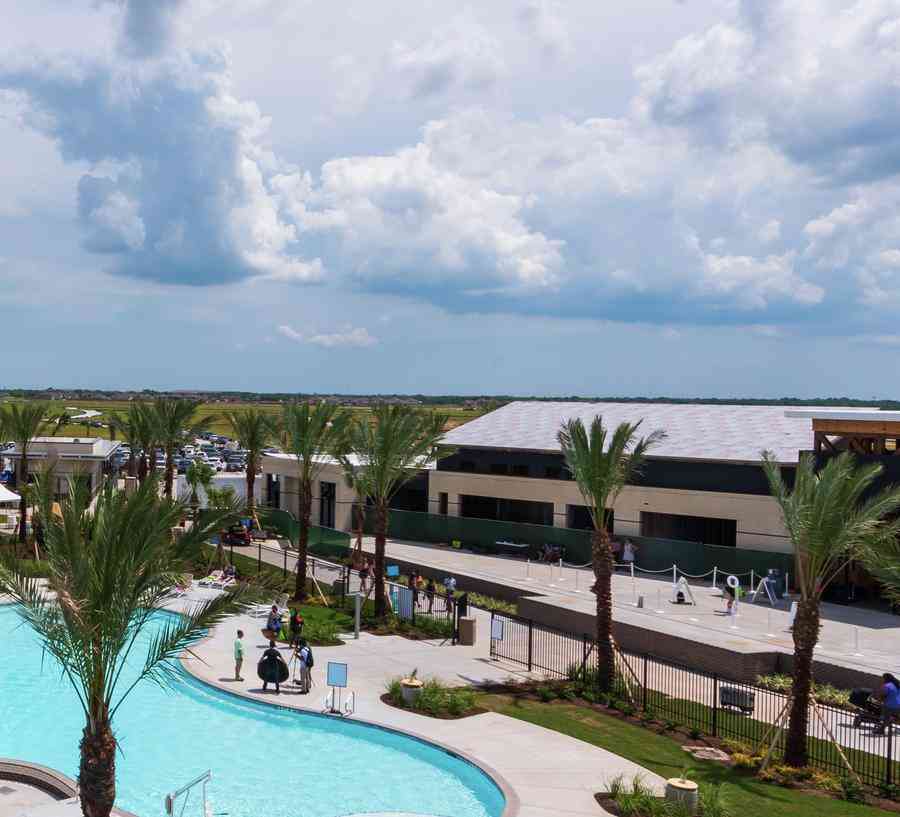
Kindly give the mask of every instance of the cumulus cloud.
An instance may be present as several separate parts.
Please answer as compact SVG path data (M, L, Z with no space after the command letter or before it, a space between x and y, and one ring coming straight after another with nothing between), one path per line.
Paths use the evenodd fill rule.
M530 0L521 7L518 13L519 20L527 35L539 45L544 55L551 58L555 58L566 55L570 52L572 48L567 25L563 17L561 9L549 0Z
M459 17L448 26L437 31L426 41L414 45L397 40L392 46L389 59L390 69L405 86L412 97L425 97L443 93L454 88L477 89L493 84L505 71L501 44L484 26L467 17Z
M161 53L170 45L174 38L180 9L186 4L186 0L99 0L99 2L118 6L120 16L120 48L126 55L143 58L155 56Z
M85 247L114 257L114 272L163 282L199 285L223 283L257 275L307 283L323 277L322 261L301 255L294 225L283 220L267 185L278 164L264 142L269 123L254 104L236 99L231 87L227 49L176 53L150 62L95 58L10 57L0 62L0 86L21 94L25 122L56 141L65 160L89 165L78 186L79 216L85 231Z
M365 327L359 327L345 326L334 332L319 332L307 334L299 332L287 325L279 325L276 331L284 337L295 342L309 344L325 348L347 347L356 348L365 348L377 344L378 339L370 334Z
M344 149L314 167L296 167L268 149L268 121L253 103L236 98L227 50L173 50L176 2L165 3L144 51L154 58L0 59L0 85L23 95L25 121L56 140L64 158L87 166L77 194L86 247L105 254L125 275L196 284L224 283L246 278L307 282L325 279L358 292L398 293L460 311L511 312L675 324L706 323L783 327L799 322L833 328L835 311L848 323L888 319L889 306L900 302L900 119L900 6L896 0L744 0L731 5L723 20L681 39L637 69L635 95L611 115L597 99L550 114L546 104L502 106L497 90L515 79L514 64L499 31L465 13L418 39L408 33L385 45L377 65L355 55L335 58L333 67L353 80L337 104L358 112L376 92L397 99L422 131L384 139L376 156L364 131L361 150ZM549 54L577 59L561 10L552 0L524 0L510 18ZM124 26L132 5L121 3Z

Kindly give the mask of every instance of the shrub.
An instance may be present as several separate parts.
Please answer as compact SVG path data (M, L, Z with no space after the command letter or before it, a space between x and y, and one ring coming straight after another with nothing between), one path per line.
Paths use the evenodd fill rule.
M696 740L700 739L702 736L702 731L695 727L690 729L689 736L690 734L691 739Z
M846 801L859 803L865 801L864 791L862 786L853 775L846 773L840 777L838 781L840 789L839 796Z
M387 682L386 686L386 690L392 704L396 706L402 706L403 704L402 686L399 678L394 678Z
M555 692L549 685L542 685L536 688L536 692L541 701L546 703L552 701L557 697Z
M886 799L896 800L900 799L900 785L894 784L882 784L878 787L880 792Z
M457 717L474 708L475 704L475 696L472 690L464 688L452 688L447 691L446 706L448 713Z
M723 793L724 785L720 783L718 784L701 784L699 788L699 796L700 810L703 817L731 817L732 813L728 806Z
M820 684L814 683L812 690L813 698L819 703L834 706L840 708L850 708L849 692L829 684ZM757 676L756 685L766 689L784 694L789 694L792 688L793 680L791 676L780 674Z
M731 754L743 754L750 755L754 753L751 746L745 742L734 739L726 739L721 742L722 749Z
M754 770L758 769L762 761L761 757L752 753L734 752L732 755L732 762L735 767L741 769Z
M678 726L678 722L673 720L669 719L664 722L663 727L664 731L674 731Z

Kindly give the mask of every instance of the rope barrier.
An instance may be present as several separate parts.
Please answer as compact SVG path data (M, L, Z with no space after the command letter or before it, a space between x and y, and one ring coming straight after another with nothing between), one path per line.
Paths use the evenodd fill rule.
M679 574L688 578L700 579L713 574L714 572L714 568L704 573L696 575L687 573L677 568L677 571Z

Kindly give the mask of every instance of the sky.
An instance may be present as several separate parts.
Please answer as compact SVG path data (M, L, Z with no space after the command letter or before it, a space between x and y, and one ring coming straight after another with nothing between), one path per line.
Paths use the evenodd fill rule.
M633 0L625 4L578 0L500 0L470 5L432 0L32 0L4 3L4 46L0 58L0 318L4 332L0 387L191 388L294 392L757 397L895 397L900 329L900 0Z

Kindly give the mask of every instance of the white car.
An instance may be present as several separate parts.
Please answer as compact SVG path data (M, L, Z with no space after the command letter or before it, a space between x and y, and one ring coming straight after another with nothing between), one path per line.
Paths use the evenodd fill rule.
M220 458L207 456L206 461L209 466L217 471L221 471L225 469L225 464Z

